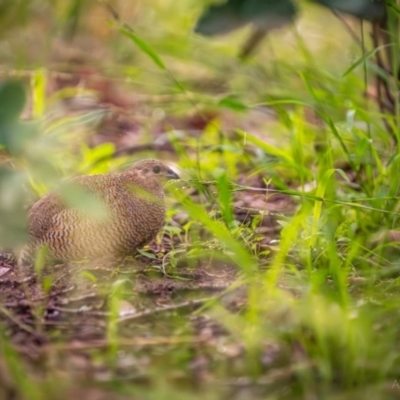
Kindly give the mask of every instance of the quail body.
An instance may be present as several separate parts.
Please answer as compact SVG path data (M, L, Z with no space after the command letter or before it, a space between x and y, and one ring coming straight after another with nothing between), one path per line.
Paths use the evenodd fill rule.
M102 216L90 215L77 207L67 208L59 192L53 192L47 195L33 205L28 214L30 243L20 256L20 263L26 263L40 247L47 246L51 256L56 259L67 261L108 256L127 256L135 253L136 249L151 241L163 226L165 215L165 206L163 188L165 181L169 179L179 179L179 176L166 165L158 160L146 159L134 164L124 172L99 175L80 176L71 180L71 190L75 186L97 200L103 211Z

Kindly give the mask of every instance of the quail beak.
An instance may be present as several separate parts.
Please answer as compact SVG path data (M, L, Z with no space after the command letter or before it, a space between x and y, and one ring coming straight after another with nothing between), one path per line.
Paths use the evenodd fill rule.
M179 175L174 172L175 171L169 170L165 176L168 179L180 179Z

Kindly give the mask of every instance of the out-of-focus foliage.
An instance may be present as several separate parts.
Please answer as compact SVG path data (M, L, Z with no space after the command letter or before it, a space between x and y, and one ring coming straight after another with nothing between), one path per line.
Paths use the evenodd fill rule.
M208 6L198 20L195 31L200 34L212 36L212 35L228 33L247 24L251 24L257 29L266 31L283 26L291 22L296 15L297 9L295 2L291 0L229 0L225 3ZM384 1L376 0L310 0L313 2L328 7L328 8L369 20L381 20L384 16L386 11Z
M14 1L6 0L0 0L0 35L17 26L23 24L28 16L28 13L30 5L30 1L22 0L12 0Z
M25 90L19 82L11 81L10 82L4 83L0 86L0 99L2 102L2 106L0 110L0 122L2 125L6 125L11 122L15 122L18 118L23 109L25 102ZM3 140L8 136L7 132L1 132Z
M249 23L253 24L255 28L264 30L266 31L283 26L293 20L297 10L295 4L290 0L272 0L268 1L256 0L228 0L226 3L209 6L204 12L198 21L195 31L204 35L212 35L228 33Z
M25 221L23 209L23 186L25 182L25 177L23 173L15 171L14 169L6 165L0 165L0 246L13 246L24 240L25 234ZM19 116L25 104L25 90L23 86L20 82L12 81L0 83L0 102L1 106L0 117L0 148L12 155L19 156L23 152L24 144L24 139L28 138L31 132L31 128L19 122Z
M359 18L365 19L370 21L381 20L385 16L386 12L386 6L384 0L310 0L320 4L332 9L355 16Z

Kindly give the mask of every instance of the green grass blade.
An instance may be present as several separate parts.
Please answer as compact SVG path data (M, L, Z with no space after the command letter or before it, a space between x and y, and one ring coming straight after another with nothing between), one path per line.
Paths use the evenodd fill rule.
M130 29L127 29L127 28L123 26L119 28L119 29L121 33L130 39L139 47L141 51L148 55L152 60L160 69L165 70L166 70L166 67L163 61L147 42L146 42L140 37Z

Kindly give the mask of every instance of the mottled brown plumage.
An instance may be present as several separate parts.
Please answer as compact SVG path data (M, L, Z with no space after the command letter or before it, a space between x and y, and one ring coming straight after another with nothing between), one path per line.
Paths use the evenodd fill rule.
M151 159L146 159L136 163L124 172L99 175L83 176L72 179L70 183L79 187L96 198L103 209L102 216L89 215L79 208L67 208L58 192L52 192L44 197L32 206L28 214L30 241L28 248L23 251L20 258L24 264L27 258L31 258L34 252L46 244L52 257L62 260L75 260L108 256L125 256L135 253L136 249L151 241L162 227L164 222L165 212L163 185L167 179L179 179L178 175L167 166L159 161Z

